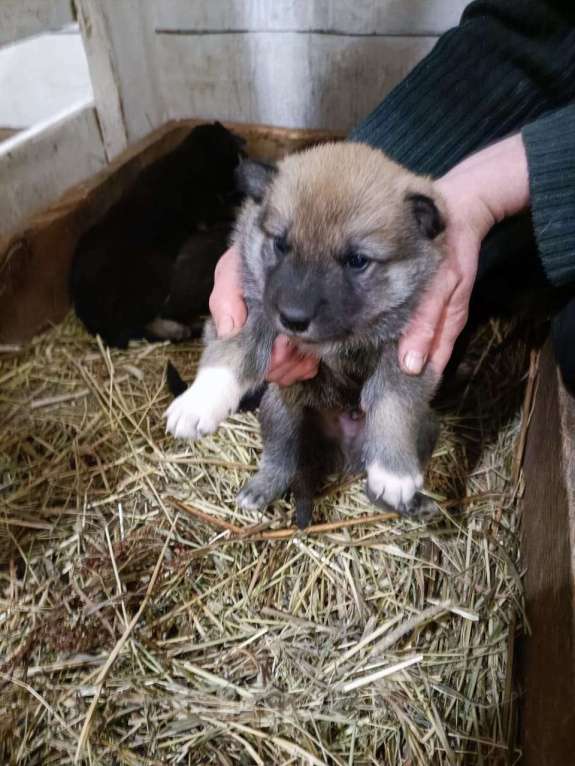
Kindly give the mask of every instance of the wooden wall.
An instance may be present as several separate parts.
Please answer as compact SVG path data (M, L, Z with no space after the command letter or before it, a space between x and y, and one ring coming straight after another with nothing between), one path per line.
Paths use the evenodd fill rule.
M263 0L192 2L188 0L166 0L155 5L158 55L164 92L171 118L200 116L295 127L347 130L368 114L381 99L433 46L439 34L457 23L466 4L465 0L328 0Z
M45 44L55 45L60 37L69 57L63 68L91 79L70 92L42 125L28 126L23 114L15 122L5 121L0 127L28 128L0 146L0 242L75 183L86 179L128 147L170 119L213 119L295 128L316 128L343 132L358 123L433 46L439 34L457 23L467 2L463 0L221 0L0 0L0 45L65 26L78 19L80 28L72 31L78 45L68 35L52 35ZM49 70L36 60L21 67L30 71L24 104L48 87ZM3 81L0 70L0 104L9 100L10 82ZM56 59L46 46L36 59Z

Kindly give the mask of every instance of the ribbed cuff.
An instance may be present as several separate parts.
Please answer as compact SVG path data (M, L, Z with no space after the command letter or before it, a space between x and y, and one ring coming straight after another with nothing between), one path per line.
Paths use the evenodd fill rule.
M543 117L525 127L522 135L526 150L529 169L531 208L538 251L546 274L550 281L557 286L575 282L575 103Z

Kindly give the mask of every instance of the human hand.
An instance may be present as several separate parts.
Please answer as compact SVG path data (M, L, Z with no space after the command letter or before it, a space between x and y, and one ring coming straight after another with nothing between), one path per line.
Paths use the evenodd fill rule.
M516 135L491 146L466 159L441 178L435 184L444 201L447 218L446 239L446 254L414 313L399 343L399 362L405 373L419 375L429 362L438 375L442 374L449 360L456 340L466 324L471 293L475 279L481 242L495 223L526 208L529 201L529 187L526 155L521 136Z
M247 310L243 297L241 286L239 254L236 247L230 247L219 260L214 273L214 287L210 296L209 306L219 337L230 337L237 333L245 323L247 318ZM270 364L267 375L267 380L285 386L301 380L313 378L317 373L319 362L315 357L302 354L286 336L279 336L274 343Z

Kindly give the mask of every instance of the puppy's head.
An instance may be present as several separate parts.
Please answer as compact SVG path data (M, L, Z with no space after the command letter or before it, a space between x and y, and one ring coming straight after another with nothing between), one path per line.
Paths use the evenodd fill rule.
M240 168L240 183L249 197L248 212L238 230L238 237L247 271L269 318L278 330L308 344L339 342L368 335L376 329L391 337L401 329L392 318L404 316L437 266L442 250L442 232L445 227L441 204L430 180L416 176L388 159L382 152L360 144L334 142L287 157L274 167L246 161Z

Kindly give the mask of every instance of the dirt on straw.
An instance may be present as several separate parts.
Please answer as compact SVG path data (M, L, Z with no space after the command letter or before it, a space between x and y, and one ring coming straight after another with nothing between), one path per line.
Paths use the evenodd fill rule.
M521 492L521 453L527 408L521 406L529 379L529 352L522 340L510 341L510 329L494 323L481 332L466 362L470 379L442 409L443 431L426 482L439 507L436 518L400 521L369 505L360 482L334 481L326 490L309 534L294 533L290 504L280 501L265 515L251 515L235 507L234 496L256 466L261 445L255 416L246 413L229 419L217 434L191 446L165 435L162 414L169 401L163 372L169 357L189 380L198 360L199 347L136 344L126 352L106 350L71 318L24 348L0 348L0 762L8 764L345 764L514 764L518 754L514 741L515 697L512 682L513 640L525 624L518 554L518 502Z

